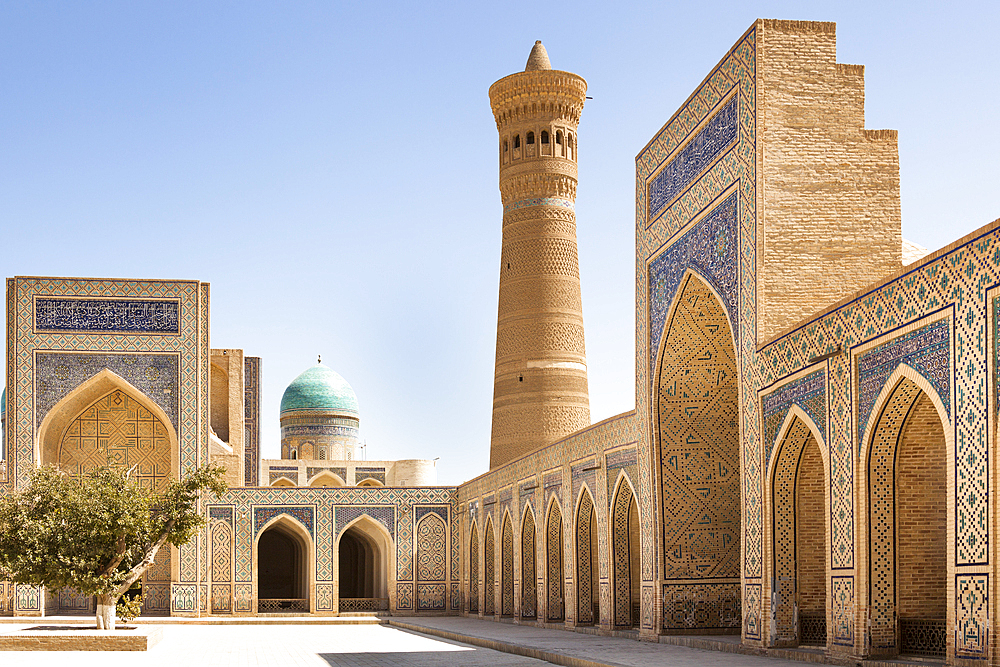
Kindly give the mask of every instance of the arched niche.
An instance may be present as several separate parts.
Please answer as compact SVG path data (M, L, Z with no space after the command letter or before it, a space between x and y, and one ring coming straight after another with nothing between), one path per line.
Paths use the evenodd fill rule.
M258 613L308 613L312 612L315 554L313 540L304 526L285 513L272 519L258 532L253 544L253 563L255 596L257 600Z
M598 536L595 507L592 494L588 486L584 483L579 494L575 516L575 541L577 600L577 623L583 625L598 623L600 619L599 608Z
M500 612L502 617L514 616L514 546L512 522L509 512L505 511L501 531L501 607Z
M470 532L469 545L469 583L468 596L469 612L478 614L479 608L480 576L479 538L477 522L473 521Z
M229 430L229 376L227 371L213 363L211 367L210 381L210 426L220 440L227 443L230 441Z
M281 487L286 488L291 487L295 487L298 485L296 483L287 477L282 476L272 482L271 485L273 487Z
M675 602L673 616L664 618L664 628L692 629L729 627L722 614L699 615L689 611L702 604L692 580L709 579L724 597L740 599L741 508L739 404L738 366L730 320L723 301L706 280L690 270L682 278L666 319L658 353L652 400L652 430L657 458L658 483L657 500L660 507L664 590ZM617 607L613 613L615 625L625 622L630 615ZM621 554L612 551L616 560Z
M538 605L537 596L536 540L534 513L530 502L525 505L522 516L521 525L521 592L520 617L527 619L536 618Z
M553 498L549 506L546 521L546 620L565 620L565 578L563 548L563 527L562 514L557 501Z
M613 498L611 519L612 527L611 541L613 557L613 605L612 616L614 626L627 628L638 626L640 614L640 524L635 492L627 476L622 471L617 480Z
M357 483L356 487L383 487L384 485L376 479L371 478L367 478Z
M827 573L829 548L827 541L828 491L829 476L822 437L815 423L801 408L793 404L779 431L767 474L769 515L768 548L772 606L770 622L774 625L770 634L772 646L827 646L828 577Z
M484 527L484 546L483 550L484 562L484 576L483 581L484 595L483 612L484 616L493 616L495 612L496 582L496 554L494 528L492 520L492 516L488 516Z
M35 445L35 460L44 465L61 465L60 449L71 428L81 425L80 418L103 400L117 392L149 414L149 418L138 419L136 428L149 426L163 431L163 458L159 457L161 447L156 446L157 462L168 468L163 475L153 474L157 485L178 477L179 463L179 451L177 435L168 416L163 409L141 391L113 372L105 369L85 381L62 399L45 415L39 427ZM92 459L93 465L135 465L128 462L130 453L140 466L151 465L149 448L138 441L143 432L137 432L136 442L129 452L130 443L126 443L112 454L113 458L100 463L95 454L86 458ZM83 421L98 422L102 420L102 415L94 414ZM88 437L88 433L82 431L73 437ZM123 450L125 461L119 461L120 454Z
M339 608L341 612L377 610L386 606L390 593L395 587L395 552L392 538L382 524L366 514L350 522L339 534L335 546L335 561L337 565Z

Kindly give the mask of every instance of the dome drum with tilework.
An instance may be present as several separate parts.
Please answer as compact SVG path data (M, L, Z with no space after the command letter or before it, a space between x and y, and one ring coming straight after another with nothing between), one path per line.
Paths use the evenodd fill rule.
M351 460L355 458L359 423L359 413L357 397L349 383L338 373L322 363L317 363L294 379L285 390L280 403L281 445L283 459L334 460Z

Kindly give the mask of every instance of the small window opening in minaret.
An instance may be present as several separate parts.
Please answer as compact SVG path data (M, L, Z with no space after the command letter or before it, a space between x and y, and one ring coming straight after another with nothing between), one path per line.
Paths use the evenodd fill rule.
M519 375L519 382L523 382L523 375Z
M515 135L514 142L514 149L519 149L520 147L520 137L519 135Z
M562 145L563 141L562 132L557 130L556 135L556 144Z
M541 134L541 143L544 144L548 144L550 143L549 138L549 133L546 131L542 131Z
M503 145L503 152L506 153L508 152L508 144L507 140L504 140Z
M509 271L510 267L510 265L509 261L506 265L506 267Z
M533 132L528 132L527 135L526 139L526 143L529 145L533 145L535 142L535 137Z

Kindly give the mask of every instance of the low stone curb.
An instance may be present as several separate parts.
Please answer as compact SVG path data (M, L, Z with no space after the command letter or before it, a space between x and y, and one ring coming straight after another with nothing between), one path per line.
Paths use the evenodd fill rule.
M26 628L0 634L0 651L146 651L154 646L162 639L163 631L161 626L136 627L128 630L105 631L94 629L75 629L37 630ZM45 627L44 624L32 627Z

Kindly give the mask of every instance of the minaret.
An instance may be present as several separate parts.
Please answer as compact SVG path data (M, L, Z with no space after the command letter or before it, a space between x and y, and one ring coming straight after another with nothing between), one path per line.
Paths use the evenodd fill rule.
M552 69L545 47L538 40L530 52L525 71L504 77L490 86L489 95L499 134L500 170L499 186L504 205L490 468L495 468L590 424L589 403L575 219L575 201L577 181L577 128L585 101L586 81L576 74Z

